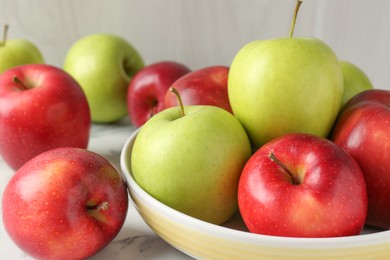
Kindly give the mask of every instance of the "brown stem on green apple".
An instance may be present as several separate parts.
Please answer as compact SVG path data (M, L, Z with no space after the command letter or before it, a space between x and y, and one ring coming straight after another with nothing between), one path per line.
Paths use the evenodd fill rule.
M301 3L302 5L303 0L297 0L297 1L294 13L293 20L291 25L290 30L289 38L292 38L293 36L295 26L298 13Z
M88 211L105 211L109 209L109 203L106 201L103 202L98 205L88 205L87 208Z
M7 23L4 27L3 36L1 43L0 41L0 46L4 46L6 43L8 31L9 26L8 25Z
M268 154L269 159L277 164L289 175L292 180L292 182L295 186L296 185L300 184L300 182L295 176L287 167L287 166L282 163L274 154L272 151Z
M183 103L179 93L174 87L170 87L169 90L171 92L175 94L177 98L180 108L180 112L182 117L186 116L185 115L185 112Z

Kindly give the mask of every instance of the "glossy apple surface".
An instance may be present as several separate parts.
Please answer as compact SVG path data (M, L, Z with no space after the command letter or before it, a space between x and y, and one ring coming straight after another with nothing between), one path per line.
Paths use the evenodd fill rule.
M220 224L230 218L237 208L237 188L238 180L244 165L251 153L251 148L247 135L238 120L230 113L223 109L213 106L198 106L185 106L185 115L181 116L179 107L168 108L155 115L143 125L135 140L131 157L126 159L131 161L131 167L135 181L148 193L161 202L183 213L214 224Z
M127 98L128 113L131 121L136 127L140 127L149 119L154 115L163 110L164 99L168 90L177 79L190 72L190 69L186 66L180 63L171 61L163 61L148 65L138 71L131 81L128 89Z
M389 205L390 197L390 170L389 166L390 158L390 90L385 90L373 89L361 92L352 98L344 107L335 125L331 138L334 142L344 148L353 156L360 166L366 179L368 196L368 211L367 224L384 228L390 229L390 209Z
M136 49L125 39L116 35L108 34L92 34L84 37L75 42L69 49L64 62L64 69L74 77L79 82L85 93L91 110L92 121L98 123L112 123L122 118L127 115L127 90L130 82L133 77L144 65L143 59Z
M222 108L229 112L231 112L227 90L227 80L229 71L229 67L223 66L211 66L193 71L183 76L176 81L172 85L180 94L184 105L208 105L217 106ZM168 91L165 98L164 108L174 107L179 105L174 94Z
M93 255L107 245L117 234L123 225L127 213L128 199L126 187L118 171L103 157L87 150L76 148L58 148L39 155L27 163L15 173L4 190L2 201L3 222L7 232L15 243L28 254L39 259L84 259Z
M354 64L350 62L346 61L340 61L343 73L344 88L344 92L342 102L342 106L351 98L355 95L365 90L372 89L374 88L370 80L363 70Z
M295 133L297 134L287 134L271 141L257 150L247 163L243 171L239 182L238 195L239 208L244 221L250 232L269 235L292 237L331 237L356 235L361 232L365 223L367 212L367 195L365 182L363 174L356 161L347 153L329 140L312 135Z
M35 44L30 41L23 39L10 39L8 40L6 36L6 32L5 33L4 40L0 40L0 74L6 70L20 65L31 64L40 64L44 63L44 59L41 53ZM5 31L7 31L7 27L5 27Z
M256 149L272 139L291 132L304 132L324 137L328 135L340 109L343 92L343 79L341 66L337 57L328 45L318 39L290 38L275 39L254 41L241 48L234 58L230 68L228 83L228 91L230 103L234 114L244 126L251 140L252 146Z
M71 76L61 69L52 66L39 64L30 64L16 67L10 69L0 75L0 152L5 161L13 168L17 169L30 159L42 152L55 148L64 146L86 148L88 144L91 124L90 112L85 95L80 86Z

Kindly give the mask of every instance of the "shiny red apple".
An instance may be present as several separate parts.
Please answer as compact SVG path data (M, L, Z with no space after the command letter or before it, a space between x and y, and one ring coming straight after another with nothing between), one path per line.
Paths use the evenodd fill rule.
M331 138L334 142L342 147L355 158L362 170L366 180L368 196L368 209L367 224L388 229L390 229L390 128L390 90L371 89L358 94L346 103L339 115L333 130Z
M121 176L108 160L97 154L81 148L58 148L43 153L35 157L24 165L14 174L5 188L2 199L2 211L3 223L7 232L16 245L28 254L38 259L85 259L95 254L113 240L123 225L127 214L128 204L128 196L125 184Z
M193 71L183 76L174 82L172 86L179 92L184 105L211 105L220 107L231 113L232 112L228 98L227 85L227 80L229 71L229 67L223 66L211 66ZM167 108L179 105L176 97L173 93L168 91L165 98L164 105L164 109Z
M162 110L166 93L172 85L172 83L182 76L190 72L190 69L184 65L180 63L172 61L163 61L148 65L139 71L137 73L130 82L127 95L127 102L128 112L131 122L137 127L141 126L151 117Z
M269 235L292 237L331 237L357 235L363 230L367 213L367 195L365 182L363 174L357 163L348 153L332 142L323 138L307 134L294 133L282 136L267 143L254 153L245 166L239 181L238 194L239 209L244 221L250 232Z
M91 124L90 111L85 95L80 86L71 76L61 69L49 65L37 64L31 64L11 68L0 75L0 153L6 162L14 169L18 169L26 162L42 152L55 148L64 146L86 148L88 144Z

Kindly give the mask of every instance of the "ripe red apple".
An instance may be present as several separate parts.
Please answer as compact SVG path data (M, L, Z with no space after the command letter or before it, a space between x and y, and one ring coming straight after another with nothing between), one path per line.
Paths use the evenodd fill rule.
M184 105L211 105L220 107L232 113L228 97L227 86L227 80L229 71L229 67L223 66L212 66L193 71L183 76L174 82L172 86L179 92ZM179 105L176 97L172 92L168 91L165 98L164 105L164 109L167 108Z
M28 254L39 259L84 259L93 255L108 244L117 234L123 225L126 217L128 206L128 197L126 187L118 171L104 158L97 154L81 148L58 148L40 154L21 167L13 176L4 190L2 201L3 222L7 232L16 245Z
M154 115L162 110L166 93L172 85L172 83L182 76L190 72L190 69L181 63L170 61L162 61L146 66L135 74L129 85L127 96L127 106L130 119L135 126L138 127L142 126L146 121Z
M365 223L367 211L367 196L364 176L356 161L345 151L329 140L309 134L294 133L282 136L267 143L254 153L245 166L239 181L238 194L239 208L244 221L250 232L269 235L293 237L330 237L354 235L361 233Z
M346 103L339 115L339 117L335 124L331 137L334 142L348 151L357 162L361 168L365 177L366 181L368 197L368 209L367 224L384 228L390 229L390 158L390 90L385 90L374 89L365 91L354 96L350 101Z
M26 162L42 152L55 148L64 146L86 148L88 144L91 124L90 111L86 98L79 84L69 75L61 69L49 65L31 64L11 68L0 75L0 153L8 164L14 169L18 169Z

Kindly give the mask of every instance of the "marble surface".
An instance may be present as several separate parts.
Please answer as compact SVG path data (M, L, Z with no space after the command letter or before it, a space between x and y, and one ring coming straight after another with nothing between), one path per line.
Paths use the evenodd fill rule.
M108 259L112 260L133 259L141 260L144 259L168 259L173 260L178 259L192 259L171 246L159 237L147 226L138 213L130 200L126 222L117 236L110 244L97 254L90 259L99 260ZM125 142L135 130L126 118L116 124L108 125L92 125L91 137L88 149L100 154L108 159L120 170L120 156L121 150ZM2 260L29 259L33 259L22 251L15 245L6 232L2 221L2 217L0 213L0 257ZM4 161L0 158L0 194L2 194L9 180L13 174L13 170L7 166Z

